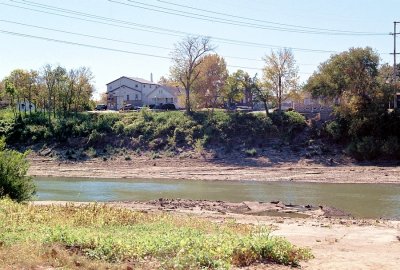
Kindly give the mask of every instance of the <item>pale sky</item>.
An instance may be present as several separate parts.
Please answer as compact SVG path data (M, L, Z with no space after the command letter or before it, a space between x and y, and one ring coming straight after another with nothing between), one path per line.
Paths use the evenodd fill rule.
M141 77L149 80L152 72L156 82L161 76L168 76L171 62L168 58L174 44L182 40L186 34L210 36L213 44L217 46L216 53L225 57L230 72L236 71L239 67L253 75L257 73L261 75L262 59L272 48L285 47L292 48L299 67L301 80L305 81L320 63L328 59L332 52L340 52L352 47L361 47L370 46L380 54L382 61L392 63L394 58L389 53L393 51L393 36L388 34L393 31L393 21L400 21L400 0L337 0L333 1L313 0L282 0L278 1L264 0L125 0L34 0L30 1L16 0L0 0L0 79L6 76L14 69L39 69L46 64L59 64L67 68L90 67L95 77L95 85L98 93L106 91L105 84L121 76Z

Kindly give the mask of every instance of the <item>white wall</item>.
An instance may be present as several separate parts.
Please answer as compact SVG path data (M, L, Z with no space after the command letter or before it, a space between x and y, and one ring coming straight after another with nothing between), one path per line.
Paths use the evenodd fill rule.
M178 106L178 97L174 95L168 90L159 85L151 84L143 84L139 82L123 77L107 85L107 93L112 96L117 97L117 109L121 109L123 102L127 100L127 96L129 95L129 100L136 100L136 95L138 95L138 101L142 100L143 105L174 103L177 108Z

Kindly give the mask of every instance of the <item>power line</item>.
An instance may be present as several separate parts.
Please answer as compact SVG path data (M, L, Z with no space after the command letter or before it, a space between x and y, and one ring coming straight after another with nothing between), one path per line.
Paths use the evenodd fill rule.
M75 42L50 38L40 36L32 35L21 33L13 32L0 29L0 33L16 36L20 37L36 39L43 40L51 42L63 43L64 44L73 45L91 48L104 50L123 53L138 55L157 58L166 59L170 60L172 58L168 57L151 54L137 52L112 48L99 46Z
M353 34L359 34L364 35L362 34L375 35L387 35L387 33L369 32L361 32L355 31L341 30L333 29L319 28L302 26L290 24L281 23L263 20L246 17L231 14L204 9L199 8L186 5L178 4L166 1L161 0L157 0L158 2L166 4L185 8L198 11L202 11L207 13L219 15L241 19L252 21L283 26L287 26L291 27L308 29L315 30L326 31L339 32Z
M46 30L56 32L68 34L85 37L116 42L120 43L129 44L140 46L150 47L160 49L171 50L171 48L170 48L159 46L134 42L115 39L105 37L86 34L79 33L63 30L45 27L29 24L22 23L13 21L5 20L0 19L0 22L4 22L34 28Z
M19 37L35 39L65 44L89 48L98 49L115 52L122 53L137 55L155 58L162 59L166 59L170 60L173 58L169 57L152 54L142 53L138 52L112 48L82 43L75 42L64 40L57 39L34 35L32 35L21 33L8 31L0 29L0 33ZM227 65L229 67L248 69L257 70L262 70L262 68L250 67ZM308 73L304 73L302 74L306 74Z
M78 36L87 37L95 39L103 40L121 43L126 44L130 44L139 46L150 47L154 48L168 50L172 52L173 48L163 47L150 44L146 44L128 41L124 40L108 38L107 37L91 35L87 34L78 33L64 30L52 28L29 24L18 22L0 19L0 22L2 22L19 25L32 28L41 29L49 31L63 33ZM259 59L242 57L232 56L225 55L224 57L227 58L243 60L262 62L264 62L264 60ZM310 66L314 66L317 64L299 64L297 65Z
M166 35L182 37L190 35L199 35L180 31L157 27L135 23L127 21L119 20L95 15L56 7L47 5L39 4L29 1L20 2L18 1L12 1L20 4L38 7L47 10L55 10L59 12L81 16L83 18L62 14L30 8L13 5L4 3L0 3L2 5L18 8L41 13L64 17L84 21L117 27L142 31ZM295 47L289 47L245 41L222 38L213 36L209 36L209 37L222 43L242 46L264 48L277 48L275 49L286 48L296 51L319 53L337 53L337 51L316 49L301 48ZM126 24L135 26L127 26ZM106 22L98 20L105 20ZM88 17L93 19L87 19ZM149 29L151 30L144 30Z

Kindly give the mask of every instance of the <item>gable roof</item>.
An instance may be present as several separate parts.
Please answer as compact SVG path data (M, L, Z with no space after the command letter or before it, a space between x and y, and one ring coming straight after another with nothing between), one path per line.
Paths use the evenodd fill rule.
M121 86L120 86L114 89L110 90L107 89L106 93L108 94L113 92L121 88L125 88L124 87L129 89L133 91L135 91L141 93L141 91L130 87L125 85Z
M127 77L127 78L138 82L143 84L147 84L158 85L158 84L144 79L135 77Z
M182 89L178 87L176 87L165 85L160 85L160 87L162 87L167 90L171 92L173 95L178 96L181 94L182 94Z
M144 84L158 85L158 84L141 78L133 77L131 77L123 76L105 85L108 85L123 78L126 78L130 80Z
M182 93L180 88L176 87L173 87L164 85L158 85L158 86L147 94L147 98L148 97L154 93L154 91L159 90L161 88L165 90L171 94L172 95L176 97L177 97Z

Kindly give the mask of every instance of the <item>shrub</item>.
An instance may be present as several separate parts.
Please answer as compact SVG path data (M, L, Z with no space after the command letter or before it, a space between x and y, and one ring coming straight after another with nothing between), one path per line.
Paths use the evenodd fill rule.
M371 136L367 136L360 139L356 139L351 142L347 148L347 152L354 157L359 160L369 160L374 159L378 157L380 152L380 147L379 142L375 138Z
M250 149L245 150L245 154L250 157L255 157L257 154L257 150L254 148Z
M333 122L329 122L325 127L325 130L329 137L330 137L334 140L337 141L341 140L343 135L342 134L342 128L338 121L331 121Z
M398 137L393 136L391 136L386 139L386 141L385 139L380 149L382 153L383 154L387 156L397 158L395 157L400 157L400 145Z
M35 193L36 189L31 177L27 176L27 172L29 165L26 159L27 153L20 153L16 151L12 150L5 149L5 144L3 137L0 141L0 199L7 196L14 200L19 202L27 200L31 198Z
M295 132L300 131L306 126L305 117L300 114L300 113L293 111L289 111L287 112L276 112L272 113L270 117L271 117L272 123L280 128L280 130L290 136L292 136Z

